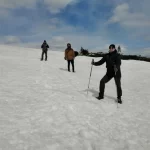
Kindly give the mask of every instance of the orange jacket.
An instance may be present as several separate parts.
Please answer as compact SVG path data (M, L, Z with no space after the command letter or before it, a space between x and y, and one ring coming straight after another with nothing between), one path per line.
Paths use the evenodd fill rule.
M75 58L75 54L73 49L66 49L65 52L65 59L68 60L73 60Z

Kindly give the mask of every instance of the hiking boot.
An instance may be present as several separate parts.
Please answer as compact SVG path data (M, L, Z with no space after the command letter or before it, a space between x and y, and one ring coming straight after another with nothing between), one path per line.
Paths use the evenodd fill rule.
M103 99L104 98L99 92L99 96L95 98L97 98L99 100Z
M98 97L100 96L96 97L98 100L104 99L104 97Z
M118 101L118 103L122 104L122 102L121 97L117 97Z

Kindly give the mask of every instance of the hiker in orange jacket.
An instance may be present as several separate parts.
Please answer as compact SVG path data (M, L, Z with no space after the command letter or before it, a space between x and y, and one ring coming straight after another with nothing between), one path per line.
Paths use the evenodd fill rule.
M71 44L69 43L68 42L67 47L65 50L65 55L64 59L68 61L68 70L70 73L70 62L72 65L72 71L75 72L74 69L74 61L75 55L74 51L71 47Z

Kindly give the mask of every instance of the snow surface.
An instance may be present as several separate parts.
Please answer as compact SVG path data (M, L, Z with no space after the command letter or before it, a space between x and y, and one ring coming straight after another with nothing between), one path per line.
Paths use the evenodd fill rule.
M48 51L48 61L40 61L41 50L37 49L32 49L4 46L0 46L0 150L149 150L150 148L150 92L150 63L131 60L122 60L122 76L123 104L117 107L116 98L116 90L115 83L113 79L108 83L106 84L105 93L105 99L100 101L94 98L98 93L100 79L104 76L106 70L105 65L97 67L95 65L93 68L89 91L87 96L87 90L91 66L91 62L92 58L81 56L76 57L75 62L75 73L67 72L67 63L64 59L64 52ZM94 58L95 61L102 58Z

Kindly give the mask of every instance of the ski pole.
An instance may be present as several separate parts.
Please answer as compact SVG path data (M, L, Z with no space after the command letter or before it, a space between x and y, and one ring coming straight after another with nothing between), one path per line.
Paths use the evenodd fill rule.
M89 87L90 83L90 80L92 72L93 64L91 66L91 68L89 80L87 93L88 94ZM92 63L94 62L94 59L92 59Z
M116 77L116 71L117 73L116 69L116 66L114 66L115 75ZM117 99L117 109L118 107L118 97Z

